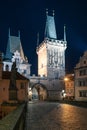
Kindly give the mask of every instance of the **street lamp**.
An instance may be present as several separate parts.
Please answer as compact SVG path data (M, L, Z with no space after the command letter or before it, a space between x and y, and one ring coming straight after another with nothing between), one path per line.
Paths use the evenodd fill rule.
M29 100L32 100L32 91L30 87L29 90Z
M62 93L66 92L64 91L66 90L62 90Z
M66 97L66 93L64 91L63 97L65 98Z
M68 81L69 80L66 76L64 79L64 81Z
M62 97L63 101L66 96L65 90L62 90L62 95L63 99Z

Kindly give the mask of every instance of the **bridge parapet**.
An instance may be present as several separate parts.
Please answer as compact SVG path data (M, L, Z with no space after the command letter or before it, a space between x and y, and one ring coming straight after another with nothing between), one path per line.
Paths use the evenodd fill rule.
M24 128L25 118L25 114L26 110L25 112L26 108L26 104L23 104L18 107L16 108L18 109L16 109L10 113L1 120L0 121L0 130L23 130Z

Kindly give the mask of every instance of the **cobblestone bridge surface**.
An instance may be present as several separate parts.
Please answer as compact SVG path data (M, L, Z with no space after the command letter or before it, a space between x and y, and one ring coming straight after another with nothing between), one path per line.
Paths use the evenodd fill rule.
M30 102L29 104L28 102L26 117L26 123L25 130L87 130L87 108L82 108L66 104L53 103L47 102Z

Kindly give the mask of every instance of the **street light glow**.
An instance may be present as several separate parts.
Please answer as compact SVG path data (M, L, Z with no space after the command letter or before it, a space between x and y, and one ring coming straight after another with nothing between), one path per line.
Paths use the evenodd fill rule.
M69 80L66 76L64 79L64 81L68 81Z
M31 96L32 95L32 91L29 91L29 95Z
M66 92L64 91L66 90L62 90L62 93Z

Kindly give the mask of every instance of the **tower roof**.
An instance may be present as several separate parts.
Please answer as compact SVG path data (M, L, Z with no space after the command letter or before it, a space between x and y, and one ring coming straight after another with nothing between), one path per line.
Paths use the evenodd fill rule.
M9 36L7 45L5 58L11 60L12 56L16 50L18 50L22 58L24 59L24 54L21 43L20 38L21 37L13 36Z
M53 16L49 16L47 11L47 16L45 30L45 37L53 39L57 39L56 29L54 17L54 13L53 11Z

